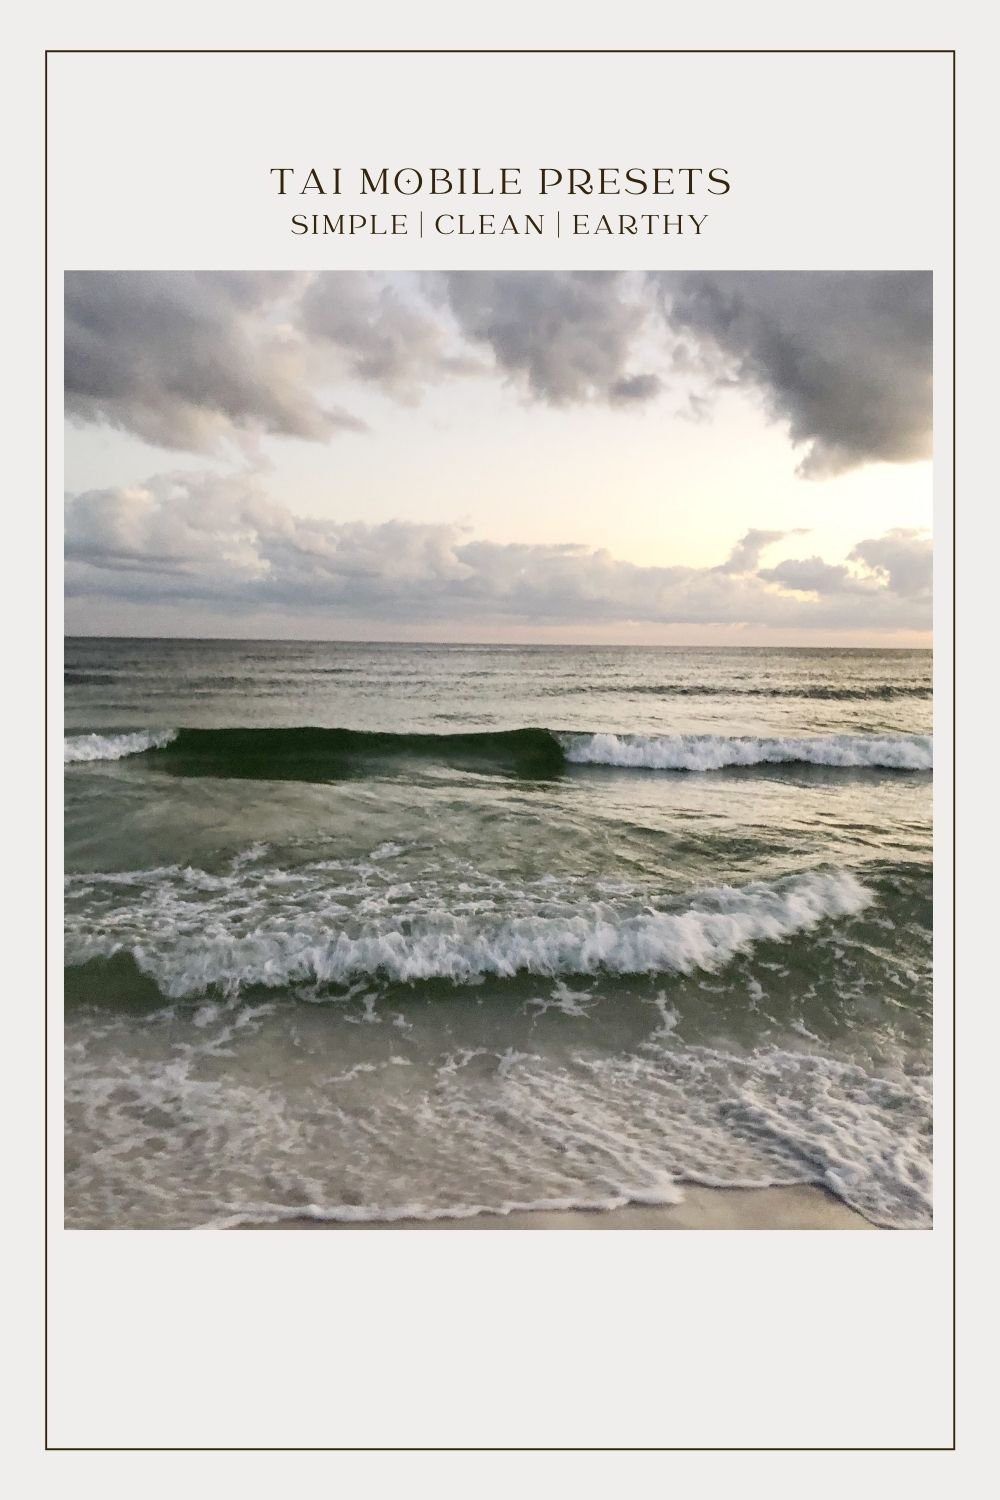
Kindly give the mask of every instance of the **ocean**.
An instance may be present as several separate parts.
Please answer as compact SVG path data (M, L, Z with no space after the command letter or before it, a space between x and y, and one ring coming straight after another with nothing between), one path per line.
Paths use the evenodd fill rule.
M523 1210L676 1203L687 1185L820 1184L879 1227L916 1228L931 1224L931 653L919 651L365 644L83 638L65 644L65 1224L78 1228L222 1228L305 1217L377 1223Z

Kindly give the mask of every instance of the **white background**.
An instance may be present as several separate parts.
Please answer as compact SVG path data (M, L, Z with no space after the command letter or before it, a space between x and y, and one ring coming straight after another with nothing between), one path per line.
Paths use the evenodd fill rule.
M51 1440L56 1445L780 1445L945 1445L951 1440L948 941L938 941L936 1229L926 1234L517 1235L417 1236L94 1234L61 1231L61 1163L54 1152L50 1202ZM50 289L52 398L58 409L61 270L79 266L440 265L476 265L673 263L751 267L932 266L938 285L936 347L948 353L950 263L950 59L940 56L492 56L71 54L50 59ZM734 188L725 200L707 199L714 231L698 241L402 240L352 241L291 237L268 170L275 163L325 164L412 165L471 163L570 164L726 165ZM942 534L950 502L947 424L935 434ZM59 1142L61 1058L54 1048L50 1132ZM948 360L937 369L938 414L948 414ZM938 607L949 611L948 569L938 564ZM947 911L947 860L941 856L938 910ZM54 985L52 1032L58 1037L59 993Z
M950 58L942 55L474 55L160 55L54 55L49 67L52 166L52 267L358 267L703 266L717 268L947 268L950 240ZM701 236L566 238L351 238L291 235L288 222L293 211L385 210L554 212L597 211L594 197L535 196L538 167L727 167L732 188L727 195L608 197L605 210L709 213ZM362 164L370 169L478 165L491 176L500 165L521 166L522 196L514 198L347 197ZM298 166L295 187L313 165L323 175L343 164L344 199L277 194L274 165Z
M52 1159L50 1442L56 1445L640 1446L943 1446L951 1440L949 821L949 197L947 60L923 57L532 59L533 88L514 57L428 59L202 58L55 58L52 106L50 265L58 281L64 266L266 266L379 264L370 246L288 236L286 200L275 200L265 170L274 163L458 164L698 164L728 166L735 190L710 206L702 240L610 241L598 242L466 241L447 259L444 241L388 243L384 265L930 266L935 272L938 649L938 981L936 1229L927 1234L219 1235L63 1233L57 1159ZM242 13L241 35L203 14L196 33L174 6L171 18L114 28L59 18L39 46L608 45L607 29L509 24L500 38L481 25L429 28L391 15L383 26L262 28ZM952 46L960 39L924 26L918 6L882 22L869 5L834 37L806 29L732 25L732 46ZM637 20L610 39L615 46L713 46L722 38L673 23L654 36ZM29 1449L37 1427L37 1346L32 1342L18 1385ZM835 1459L782 1454L783 1482L833 1480ZM718 1454L700 1458L719 1492L766 1458ZM989 993L971 945L958 973L969 1010ZM620 1485L634 1459L591 1455L589 1478ZM971 1078L960 1109L965 1141L979 1132L982 1091ZM396 1484L427 1459L380 1455L380 1481ZM53 1142L61 1135L61 1074L56 1020L51 1078ZM309 1456L259 1455L248 1472L260 1478ZM19 1206L37 1202L37 1154L21 1172ZM969 525L975 527L986 470L965 479ZM39 1036L30 1014L18 1070L30 1074ZM27 507L22 556L38 557L38 517ZM961 921L968 936L981 910L971 879ZM27 662L25 703L37 702L37 654ZM476 1455L450 1455L448 1475L458 1479ZM37 1263L30 1246L23 1287L38 1287ZM512 1470L510 1455L490 1460L495 1483ZM45 1467L46 1494L63 1492L52 1460ZM867 1455L873 1487L889 1455ZM120 1455L117 1484L143 1455ZM533 1473L542 1482L553 1457L535 1456ZM59 446L52 456L53 493L61 489ZM223 1455L200 1455L207 1478ZM62 965L54 922L52 974ZM38 185L24 172L25 205ZM969 197L990 195L979 175ZM25 102L20 137L34 120Z

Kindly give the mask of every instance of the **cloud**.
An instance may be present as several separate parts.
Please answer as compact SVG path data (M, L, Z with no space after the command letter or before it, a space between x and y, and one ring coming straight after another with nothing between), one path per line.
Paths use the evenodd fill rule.
M663 390L663 382L660 376L651 373L620 377L610 384L607 394L611 404L623 404L649 401Z
M253 481L239 476L221 476L205 473L155 476L141 486L87 491L75 497L66 510L65 553L67 561L114 572L139 572L188 579L220 576L232 583L244 577L259 578L268 572L268 562L259 549L262 536L276 541L293 530L294 522L288 512L266 500Z
M808 477L823 477L872 461L907 462L928 457L931 439L931 275L924 272L780 272L664 273L655 277L669 328L686 340L675 354L675 367L701 371L709 385L749 385L763 392L773 418L787 422L792 442L805 448L799 472Z
M479 373L483 363L455 348L455 335L441 316L425 304L403 294L398 288L367 272L342 272L314 277L302 297L299 319L305 337L326 342L341 354L347 369L355 378L378 385L385 393L406 401L414 401L427 384L447 376Z
M892 590L905 598L930 600L932 586L932 545L925 533L912 529L894 529L880 538L871 538L858 543L850 555L851 560L861 562Z
M649 298L633 291L629 279L618 272L472 272L456 271L441 274L447 304L468 341L491 350L499 371L535 398L557 407L596 399L624 405L650 399L659 392L662 383L656 373L631 369L636 344L652 309Z
M800 473L818 478L873 461L908 462L929 455L931 409L931 277L923 272L721 272L497 271L384 274L355 272L76 272L66 277L66 408L71 419L119 427L160 446L204 453L271 433L322 442L365 425L329 393L365 387L410 403L441 379L500 379L533 401L560 408L592 402L630 411L652 404L666 425L673 413L710 419L712 394L733 387L762 394L771 418L786 424L792 443L802 449ZM669 389L674 408L659 398Z
M68 272L65 281L65 404L69 418L121 428L157 445L196 452L213 452L224 440L258 434L278 434L323 441L339 430L362 430L364 423L317 397L309 341L287 321L308 281L296 273L258 272Z
M580 544L501 544L474 538L458 524L399 521L370 525L297 516L267 497L253 477L174 473L154 477L139 487L86 491L67 502L67 593L74 598L186 603L198 601L221 616L271 610L312 612L333 620L374 617L388 624L506 621L527 624L603 624L622 621L667 624L744 624L835 629L925 629L930 621L930 596L919 586L930 543L915 532L895 532L859 543L846 564L829 565L816 558L759 570L759 552L781 534L750 530L721 567L641 566Z
M789 535L800 534L800 528L790 532L758 529L750 529L734 546L726 562L720 566L719 571L738 574L755 572L758 568L760 556L763 551Z
M932 594L932 541L925 531L897 528L880 537L863 540L852 549L845 564L832 565L815 556L807 559L787 559L773 568L760 570L759 577L784 589L830 597L839 594L864 594L875 597L890 593L902 602L924 608L928 619Z
M836 565L827 563L817 556L806 559L787 559L773 568L761 570L760 576L767 581L775 583L787 590L828 595L851 591L858 592L870 587L870 583L853 575L845 565Z

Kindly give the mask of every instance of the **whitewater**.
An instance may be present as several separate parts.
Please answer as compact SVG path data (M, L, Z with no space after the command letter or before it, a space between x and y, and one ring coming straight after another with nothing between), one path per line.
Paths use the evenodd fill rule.
M587 735L528 728L500 733L379 735L349 729L181 730L173 729L67 736L64 747L65 764L116 759L171 748L198 754L201 765L218 774L245 774L239 753L249 748L256 753L252 765L263 774L283 775L295 758L310 754L314 773L335 775L339 764L349 753L357 761L369 760L375 769L388 757L418 756L451 764L455 759L509 761L509 769L541 769L530 761L547 759L550 773L562 769L561 758L570 766L592 765L628 769L708 772L734 767L798 764L829 767L930 771L933 765L932 738L925 735L841 735L777 739L712 735L637 735L600 733ZM166 769L187 772L190 762L177 754L160 762Z

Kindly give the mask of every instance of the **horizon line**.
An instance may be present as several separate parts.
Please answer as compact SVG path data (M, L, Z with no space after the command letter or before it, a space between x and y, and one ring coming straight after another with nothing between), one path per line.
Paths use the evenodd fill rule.
M427 640L384 638L331 638L295 637L149 635L84 633L80 634L63 634L63 641L169 641L220 644L248 644L354 646L498 647L528 649L542 648L560 650L598 649L687 650L737 650L750 651L767 650L914 651L933 652L933 646L878 644L763 644L622 642L592 641L568 642L497 640Z

